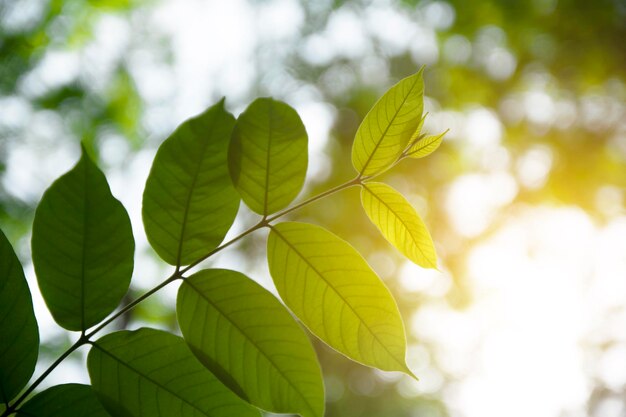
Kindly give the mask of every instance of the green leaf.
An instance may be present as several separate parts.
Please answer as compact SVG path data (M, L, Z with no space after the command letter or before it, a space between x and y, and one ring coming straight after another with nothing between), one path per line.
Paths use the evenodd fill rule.
M55 320L63 327L69 330L84 330L96 324L114 310L129 287L133 269L134 243L130 221L127 212L119 201L114 198L104 175L90 159L83 148L82 156L75 167L55 181L44 194L35 214L32 239L33 262L42 294Z
M412 375L405 364L406 342L403 323L394 299L387 288L363 258L350 244L320 227L304 223L286 222L272 227L268 240L268 259L270 272L280 296L297 317L316 335L330 346L357 362L388 371L400 371Z
M220 243L235 219L239 204L239 197L230 180L227 165L228 144L235 121L233 116L225 110L223 100L201 114L182 123L160 147L155 157L146 185L143 197L143 221L149 242L161 258L172 265L187 265L200 258Z
M389 168L398 158L406 148L410 140L420 125L423 108L423 68L418 72L400 81L385 93L367 114L357 131L352 149L352 162L359 174L366 177L378 174Z
M17 415L25 417L111 417L101 404L92 388L88 385L76 384L64 384L51 387L33 397L18 410Z
M427 268L436 268L437 261L435 249L430 235L425 225L415 210L405 198L397 191L388 185L381 183L369 182L362 184L361 199L363 207L367 215L382 233L384 237L409 259L418 265Z
M448 129L442 133L438 135L428 135L421 138L411 145L406 154L410 157L415 158L422 158L429 155L435 151L440 145L442 141L444 136L448 131Z
M182 338L163 331L143 328L136 331L120 331L105 336L93 344L88 356L88 369L92 384L104 406L113 416L136 417L143 416L147 417L162 416L191 417L205 416L212 417L259 417L259 413L229 390L212 374L201 365L193 355Z
M22 267L12 247L2 231L0 231L0 371L0 402L6 403L15 397L28 381L34 371L38 356L39 342L39 336L37 324L33 309L31 296Z
M263 215L268 215L286 207L299 193L303 185L307 169L308 157L307 153L308 139L305 128L296 111L285 103L269 98L258 98L238 118L232 137L229 153L229 163L232 180L244 201L253 211Z
M213 269L198 272L185 280L179 291L177 305L178 320L185 339L201 362L206 366L228 386L255 406L274 413L298 413L304 417L322 417L324 412L324 390L321 373L314 351L306 334L284 307L271 293L241 273L229 270Z

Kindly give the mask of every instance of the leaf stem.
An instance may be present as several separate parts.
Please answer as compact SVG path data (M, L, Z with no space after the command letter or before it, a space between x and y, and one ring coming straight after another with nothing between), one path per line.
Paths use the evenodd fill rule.
M266 221L268 223L273 221L285 215L302 207L325 197L347 188L357 185L361 184L361 174L354 179L339 185L322 193L321 193L293 206L275 214L267 218Z
M5 417L10 415L15 412L17 408L32 392L36 387L40 385L51 372L72 353L80 347L88 342L88 337L83 333L79 339L69 348L39 376L39 378L31 384L27 390L11 405L7 407L0 417Z
M266 227L271 227L270 222L275 220L318 200L345 189L353 186L362 184L363 177L360 175L353 179L341 184L271 216L265 216L256 224L230 240L214 249L182 269L178 266L171 276L136 299L125 306L89 332L82 331L80 338L69 348L52 364L43 373L13 404L7 407L0 417L6 417L14 413L17 408L50 373L66 358L73 352L80 347L85 344L91 343L90 338L100 331L112 322L129 311L137 305L177 279L184 279L183 274L187 272L198 264L237 242L248 235L261 228Z

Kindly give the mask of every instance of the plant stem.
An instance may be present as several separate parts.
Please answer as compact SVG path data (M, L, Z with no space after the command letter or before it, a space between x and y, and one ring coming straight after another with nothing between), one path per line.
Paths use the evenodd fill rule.
M29 387L14 403L7 407L0 417L6 417L14 413L17 408L50 373L66 358L73 352L84 344L90 343L90 338L112 322L161 289L178 279L184 279L183 274L207 259L257 230L264 227L270 227L270 222L309 204L342 190L362 183L362 176L360 175L355 178L310 198L302 202L273 215L262 219L256 224L227 242L219 246L200 258L183 268L177 267L174 273L165 280L142 295L125 306L89 332L83 332L78 340L69 348L52 364L43 373L37 380L32 383Z
M357 185L361 184L362 177L360 175L352 180L337 186L322 193L308 199L302 202L284 210L274 215L267 218L266 221L268 223L277 219L287 214L300 208L313 202L335 193L344 189Z
M79 339L69 348L53 363L43 372L37 380L32 383L29 387L12 405L7 407L0 417L5 417L14 413L17 408L27 397L59 364L73 352L83 345L87 343L88 339L83 333Z

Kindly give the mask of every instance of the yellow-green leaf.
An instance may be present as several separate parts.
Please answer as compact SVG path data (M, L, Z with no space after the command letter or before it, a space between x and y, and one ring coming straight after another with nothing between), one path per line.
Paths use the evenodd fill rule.
M304 417L324 417L324 390L321 371L313 348L307 335L282 304L270 292L239 272L221 269L211 269L198 272L186 279L180 288L177 303L178 322L185 339L198 359L228 387L255 406L276 413L297 413Z
M421 138L412 145L407 152L407 156L414 158L422 158L429 155L435 151L440 145L442 141L444 136L448 131L447 129L446 131L438 135L428 135Z
M416 264L426 268L436 268L437 259L435 249L430 235L425 225L415 210L401 194L390 186L382 183L369 182L362 185L361 199L363 207L368 217L378 228L387 240L408 258Z
M352 149L352 161L355 168L362 176L371 176L384 171L390 167L403 152L420 124L423 110L423 68L418 72L400 81L385 93L368 113L361 124L356 134Z
M406 342L403 323L395 301L387 288L359 253L348 243L321 227L305 223L285 222L272 227L268 240L268 260L270 272L279 293L284 302L311 331L330 346L357 362L388 371L400 371L412 375L405 364Z

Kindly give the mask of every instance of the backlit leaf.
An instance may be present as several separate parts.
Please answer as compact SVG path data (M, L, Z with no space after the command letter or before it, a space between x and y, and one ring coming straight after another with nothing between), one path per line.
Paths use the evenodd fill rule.
M6 403L18 394L28 381L34 370L37 361L39 345L39 335L30 292L20 263L9 242L2 231L0 231L0 390L0 402Z
M104 406L113 416L136 417L174 416L179 417L259 417L259 412L245 403L221 383L213 374L203 367L193 355L182 338L163 331L143 328L136 331L120 331L105 336L93 344L88 356L88 369L92 384Z
M417 141L409 148L407 152L407 156L414 158L422 158L429 155L435 151L440 145L442 141L444 136L448 131L448 130L438 135L428 135L423 137Z
M76 384L64 384L51 387L33 397L19 409L17 415L23 417L111 417L101 404L92 388L88 385Z
M91 160L83 148L82 156L75 167L55 181L44 194L36 211L33 227L32 244L33 262L42 294L55 320L63 327L70 330L84 330L96 324L114 310L128 289L133 269L134 241L129 217L121 203L114 198L104 175Z
M378 228L386 239L408 258L416 264L426 268L436 268L436 252L430 235L425 225L415 210L405 198L397 191L388 185L381 183L370 182L362 184L361 199L363 207L368 217Z
M235 121L233 116L225 110L223 100L201 114L182 123L160 147L155 157L147 182L143 197L143 220L149 242L162 259L173 265L188 265L220 244L234 220L239 206L239 197L230 180L227 165L228 144Z
M366 177L380 173L387 169L395 162L405 149L421 122L423 107L423 95L424 87L422 74L423 68L418 72L400 81L385 93L367 114L358 129L352 146L352 161L355 168L361 175Z
M314 351L306 334L284 307L271 293L241 273L229 270L213 269L198 272L184 281L179 291L177 305L178 320L185 339L201 362L206 366L228 386L257 407L276 413L298 413L305 417L322 417L324 409L324 391L321 373Z
M300 193L306 174L308 157L307 153L308 139L305 128L297 112L285 103L269 98L258 98L238 118L232 137L229 153L230 172L235 186L248 206L257 213L267 215L286 207Z
M286 304L311 331L330 346L354 360L370 366L389 371L402 371L412 376L405 363L406 343L403 323L394 299L387 288L363 258L350 244L320 227L303 223L287 222L273 226L268 239L268 259L270 271L279 294Z

